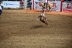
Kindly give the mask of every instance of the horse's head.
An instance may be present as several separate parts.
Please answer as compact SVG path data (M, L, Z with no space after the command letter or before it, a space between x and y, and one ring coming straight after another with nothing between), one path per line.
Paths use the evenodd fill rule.
M43 2L39 2L39 6L42 6L43 4Z

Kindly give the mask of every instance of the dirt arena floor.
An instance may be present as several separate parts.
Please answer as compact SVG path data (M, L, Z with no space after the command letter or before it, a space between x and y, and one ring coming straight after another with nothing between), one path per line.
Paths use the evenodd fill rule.
M47 26L41 22L39 21L38 17L40 14L40 10L39 12L31 11L26 10L28 11L22 10L3 10L3 13L0 17L0 48L72 48L72 13L62 12L46 12L47 20L49 24L48 26Z

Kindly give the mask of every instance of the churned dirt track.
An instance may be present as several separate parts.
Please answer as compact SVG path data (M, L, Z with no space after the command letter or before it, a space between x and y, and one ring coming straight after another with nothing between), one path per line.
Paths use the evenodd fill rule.
M72 15L71 13L67 13L53 12L46 12L46 15L48 20L47 20L49 24L49 27L48 27L44 24L39 21L38 16L39 14L40 16L40 10L39 12L33 11L26 10L28 11L20 10L3 10L3 13L0 17L0 48L72 48Z

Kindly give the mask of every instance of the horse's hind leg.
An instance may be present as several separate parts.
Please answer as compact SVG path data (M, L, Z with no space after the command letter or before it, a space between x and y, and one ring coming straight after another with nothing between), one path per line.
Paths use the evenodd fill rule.
M48 23L49 22L45 21L45 24L48 25Z

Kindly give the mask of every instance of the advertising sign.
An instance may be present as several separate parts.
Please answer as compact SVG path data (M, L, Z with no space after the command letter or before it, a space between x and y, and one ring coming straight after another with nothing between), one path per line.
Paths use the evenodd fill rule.
M48 3L52 4L52 11L60 11L60 5L61 1L47 1L49 2ZM34 0L34 9L37 10L42 10L42 8L43 7L39 6L39 2L45 2L43 3L48 2L46 1L48 0Z
M3 5L4 8L19 8L20 6L20 2L18 1L3 1L2 5Z
M51 5L52 3L52 11L60 11L60 5L61 1L48 1Z
M72 3L70 2L63 2L62 7L62 11L72 12Z

